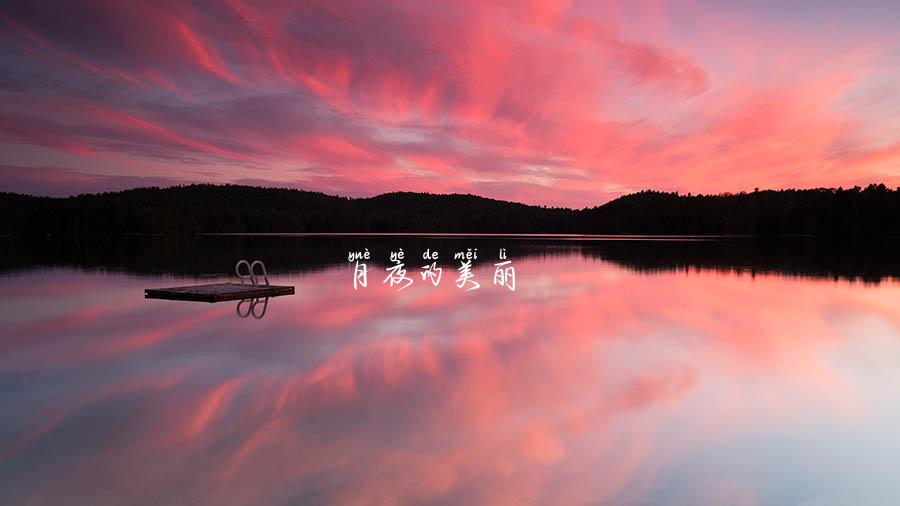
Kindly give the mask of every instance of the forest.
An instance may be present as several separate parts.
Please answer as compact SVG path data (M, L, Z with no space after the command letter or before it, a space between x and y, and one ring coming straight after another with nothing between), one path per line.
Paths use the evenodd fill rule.
M452 233L556 233L773 236L784 235L838 236L900 236L900 189L890 189L879 183L865 187L776 190L700 195L645 191L626 195L596 207L573 209L529 205L463 194L438 195L425 193L395 192L368 198L349 198L302 190L229 185L198 184L165 188L151 187L115 192L56 198L0 193L0 235L26 235L77 236L123 234L193 235L199 233L298 233L387 232Z

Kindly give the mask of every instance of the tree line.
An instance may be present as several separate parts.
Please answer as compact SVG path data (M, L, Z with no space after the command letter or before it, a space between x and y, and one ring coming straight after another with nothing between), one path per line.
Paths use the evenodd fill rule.
M0 235L73 235L144 234L187 235L199 233L291 232L554 233L640 234L725 234L762 236L803 235L900 236L900 189L890 189L881 184L841 189L768 190L734 194L698 195L643 190L595 207L575 209L535 206L461 194L441 195L397 191L369 198L347 198L311 191L231 185L200 184L165 188L154 187L62 198L40 197L0 192Z

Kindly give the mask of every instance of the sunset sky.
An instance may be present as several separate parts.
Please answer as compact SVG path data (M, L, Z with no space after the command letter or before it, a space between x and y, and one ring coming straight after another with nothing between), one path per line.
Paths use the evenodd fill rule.
M3 1L0 10L0 190L57 196L143 186L206 182L295 187L358 197L391 191L463 192L532 203L578 207L602 203L625 193L645 189L711 193L769 188L900 184L900 1L634 1L499 0L493 1L353 0L178 2L164 0L36 2Z

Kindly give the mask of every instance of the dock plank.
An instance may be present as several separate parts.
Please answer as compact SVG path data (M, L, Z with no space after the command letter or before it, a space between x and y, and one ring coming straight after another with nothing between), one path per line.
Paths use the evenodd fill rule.
M233 283L218 283L213 284L151 289L145 289L145 298L209 302L215 302L266 297L272 297L284 295L292 295L296 292L293 286L264 285L257 285Z

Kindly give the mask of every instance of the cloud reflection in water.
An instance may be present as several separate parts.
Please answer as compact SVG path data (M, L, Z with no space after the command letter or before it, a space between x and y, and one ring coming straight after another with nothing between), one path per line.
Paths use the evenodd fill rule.
M491 266L476 271L483 289L464 293L446 278L438 288L420 282L399 293L371 279L369 288L354 292L347 268L293 275L298 295L270 300L265 319L237 318L234 305L143 300L144 278L65 269L24 272L0 282L0 299L10 324L0 334L0 498L4 504L172 504L180 502L203 504L661 504L759 504L842 499L849 501L900 499L900 490L887 473L896 467L900 341L900 285L890 280L877 285L710 271L638 273L604 262L571 255L519 260L517 292L490 286Z

